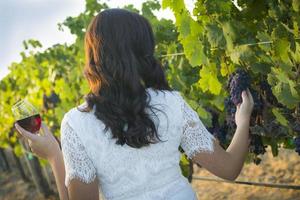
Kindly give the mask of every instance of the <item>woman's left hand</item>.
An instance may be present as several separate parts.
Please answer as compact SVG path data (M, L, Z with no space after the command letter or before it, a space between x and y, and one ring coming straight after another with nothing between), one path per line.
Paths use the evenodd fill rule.
M46 125L42 123L40 132L41 131L44 133L38 135L30 132L24 129L16 123L15 122L15 126L19 133L28 141L28 145L29 145L32 152L38 156L44 159L46 159L50 161L54 159L59 153L61 151L58 143L53 135Z

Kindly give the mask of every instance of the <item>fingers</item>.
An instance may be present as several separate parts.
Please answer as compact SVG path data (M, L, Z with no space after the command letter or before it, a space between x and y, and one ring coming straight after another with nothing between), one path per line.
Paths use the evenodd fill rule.
M243 90L241 95L242 97L242 102L248 101L248 96L246 90Z
M243 102L248 102L246 103L254 104L254 101L251 93L248 87L247 89L242 91L242 98Z
M33 141L29 139L27 140L28 144L28 145L32 152L33 142Z
M240 109L241 103L240 103L236 106L237 110L239 110Z
M18 131L21 135L27 139L29 139L33 141L37 140L38 136L24 129L17 123L15 123L15 126Z
M247 90L247 94L250 100L251 104L254 104L254 101L251 93L248 87Z
M28 140L28 145L31 152L35 154L35 145L33 141L29 139Z
M42 129L44 134L47 135L52 135L50 130L48 129L47 125L43 122L41 123L41 127Z

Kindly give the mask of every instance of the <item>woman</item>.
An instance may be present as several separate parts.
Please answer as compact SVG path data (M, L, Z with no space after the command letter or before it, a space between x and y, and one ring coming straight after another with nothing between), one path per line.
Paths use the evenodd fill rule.
M253 100L249 90L243 91L242 98L243 102L237 106L236 119L237 129L230 145L226 151L221 148L217 141L206 129L196 113L184 100L178 91L172 90L167 83L163 70L154 57L155 44L151 26L145 18L135 13L120 9L108 9L98 14L89 25L85 37L86 64L85 69L85 76L89 83L91 91L86 97L85 103L70 110L64 117L61 124L61 136L62 152L52 134L43 123L42 127L43 135L36 135L26 131L16 124L18 131L27 139L32 151L37 155L48 160L52 168L58 188L60 199L99 199L99 189L101 189L106 199L121 200L160 200L164 199L181 200L192 200L197 199L195 193L185 177L183 177L179 166L180 154L177 147L181 146L189 158L204 167L212 173L224 179L233 180L240 174L248 148L249 123L253 105Z

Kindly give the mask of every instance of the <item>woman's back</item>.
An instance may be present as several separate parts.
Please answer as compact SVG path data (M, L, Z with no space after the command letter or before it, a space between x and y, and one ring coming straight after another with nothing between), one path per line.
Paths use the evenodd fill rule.
M184 101L178 91L161 91L148 88L147 91L151 97L150 105L163 111L164 112L155 112L157 118L152 114L152 118L158 128L158 133L162 142L139 148L132 148L126 144L122 146L115 144L116 140L111 138L111 134L110 130L105 133L103 130L105 126L101 121L97 119L93 112L81 112L75 108L71 109L65 116L62 123L61 132L62 147L66 168L66 186L72 178L77 178L86 183L92 182L97 177L104 195L106 199L137 199L141 200L145 199L196 199L195 195L186 178L182 176L179 164L180 158L179 145L181 145L188 155L192 155L197 150L205 150L212 151L212 136L204 127L195 113ZM188 122L198 122L198 127L190 127ZM198 139L193 141L191 137L197 137ZM192 130L198 129L198 133L191 131Z

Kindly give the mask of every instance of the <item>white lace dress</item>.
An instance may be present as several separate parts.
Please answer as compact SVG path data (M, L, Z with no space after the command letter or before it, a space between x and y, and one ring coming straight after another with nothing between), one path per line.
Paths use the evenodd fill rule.
M195 153L203 151L213 153L213 140L216 140L206 129L195 111L187 104L178 91L159 91L149 88L147 90L151 98L150 104L164 111L166 115L160 112L155 112L159 118L154 117L152 118L158 127L158 133L161 139L167 142L162 142L138 149L125 145L121 146L115 144L116 139L111 139L111 132L104 132L104 124L96 118L92 111L88 113L79 111L76 107L67 112L62 120L61 129L61 141L66 173L65 184L67 187L71 179L76 179L88 184L98 178L99 189L106 200L193 200L197 199L196 195L186 178L182 175L179 164L180 158L180 153L178 149L180 145L188 156L192 157Z

